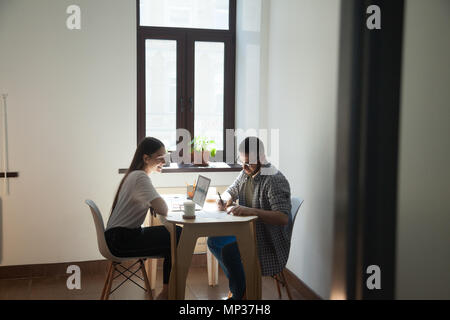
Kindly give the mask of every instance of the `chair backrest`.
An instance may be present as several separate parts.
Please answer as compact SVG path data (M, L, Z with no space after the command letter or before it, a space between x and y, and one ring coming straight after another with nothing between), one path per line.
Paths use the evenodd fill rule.
M301 206L304 201L304 200L301 199L297 197L291 197L291 215L293 223L294 224L297 214Z
M301 199L297 197L291 197L291 217L292 221L291 230L290 229L291 233L292 236L292 232L297 215L298 212L304 200Z
M98 247L101 254L107 259L111 260L115 260L116 258L111 253L107 245L104 232L105 232L105 229L103 219L99 209L98 208L95 203L91 200L86 200L85 202L89 207L91 211L93 217L96 230Z

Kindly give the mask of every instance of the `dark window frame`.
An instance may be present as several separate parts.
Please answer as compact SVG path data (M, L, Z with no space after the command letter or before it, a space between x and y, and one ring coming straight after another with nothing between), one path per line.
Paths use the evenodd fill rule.
M140 26L140 1L136 0L137 16L137 144L146 136L146 114L145 41L149 39L158 39L177 40L177 118L176 122L177 128L183 128L189 130L193 139L194 135L194 123L195 111L192 105L194 101L189 98L195 99L194 92L194 81L195 59L194 47L195 41L223 42L225 46L224 96L223 139L224 150L218 150L216 158L226 159L226 129L235 129L235 89L236 67L236 0L229 0L229 30L158 27Z

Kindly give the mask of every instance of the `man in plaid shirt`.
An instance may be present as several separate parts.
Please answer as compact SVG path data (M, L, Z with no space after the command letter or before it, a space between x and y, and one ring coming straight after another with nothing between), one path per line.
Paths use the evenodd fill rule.
M264 147L261 141L255 137L248 137L239 146L239 158L243 168L239 175L232 185L228 188L223 197L227 203L218 203L220 209L237 216L258 216L256 223L257 250L263 276L272 276L282 271L288 259L290 246L290 235L292 224L290 216L291 206L290 186L285 176L272 165L266 161ZM245 291L245 275L235 236L227 236L223 237L209 237L208 246L210 250L218 260L221 267L229 280L229 285L233 300L239 300L243 298ZM239 205L234 204L235 199L239 201Z

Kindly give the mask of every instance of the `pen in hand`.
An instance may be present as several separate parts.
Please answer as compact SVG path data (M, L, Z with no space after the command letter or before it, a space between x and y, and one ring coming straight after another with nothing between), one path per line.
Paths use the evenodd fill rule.
M223 208L225 206L223 201L219 192L217 192L218 196L219 196L220 202Z

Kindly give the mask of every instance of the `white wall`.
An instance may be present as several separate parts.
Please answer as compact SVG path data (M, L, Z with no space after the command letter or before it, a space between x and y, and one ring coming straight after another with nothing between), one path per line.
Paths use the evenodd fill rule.
M10 195L6 195L2 186L1 193L2 204L1 265L32 264L87 260L99 258L92 218L83 200L89 198L95 199L106 218L120 177L116 170L127 165L134 150L136 142L136 48L135 1L112 0L76 1L82 11L82 30L70 32L66 27L66 8L74 2L66 0L0 0L0 93L8 92L9 170L19 172L19 178L10 180Z
M244 130L253 129L257 129L260 127L261 109L261 79L262 65L261 56L263 51L262 44L263 38L266 34L262 28L264 21L262 15L262 0L237 1L237 38L236 45L237 49L236 68L236 127Z
M68 0L0 0L0 93L8 93L8 118L9 170L19 172L19 178L10 180L10 195L6 194L1 182L0 235L0 266L93 260L101 258L98 252L92 218L83 200L91 198L98 204L106 221L115 191L121 178L117 171L128 166L136 146L136 0L80 0L76 2L81 8L82 25L80 31L69 31L66 27L66 8L75 2ZM192 182L196 175L164 174L152 178L157 187L184 186L186 180ZM213 179L213 186L230 184L238 173L206 174Z
M267 96L267 109L266 120L269 129L280 129L280 169L289 179L293 195L298 196L305 199L295 225L290 256L287 267L292 271L313 290L324 298L329 298L331 285L334 185L336 116L337 106L337 84L340 1L316 0L271 0L270 6L268 47Z
M450 196L450 124L450 93L449 89L450 77L449 61L450 53L450 2L446 0L423 1L419 0L407 0L406 5L401 118L398 201L396 299L450 299Z

